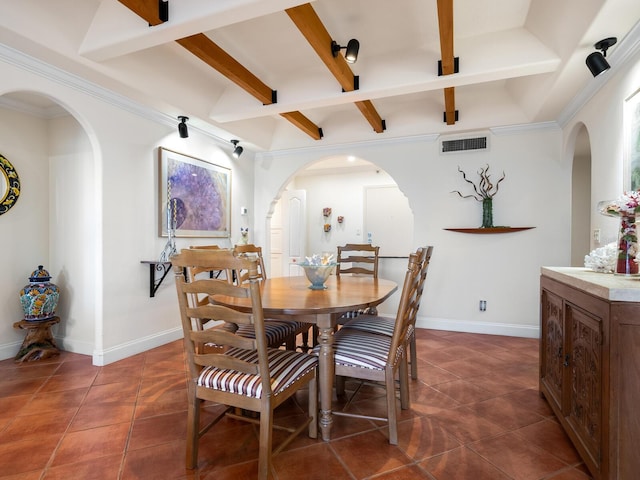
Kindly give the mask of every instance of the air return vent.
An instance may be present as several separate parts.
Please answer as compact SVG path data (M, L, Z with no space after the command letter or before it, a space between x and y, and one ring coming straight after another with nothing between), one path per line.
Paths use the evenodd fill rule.
M442 140L441 145L441 153L451 153L465 151L484 150L488 150L488 140L486 135L481 136L462 138L447 140Z

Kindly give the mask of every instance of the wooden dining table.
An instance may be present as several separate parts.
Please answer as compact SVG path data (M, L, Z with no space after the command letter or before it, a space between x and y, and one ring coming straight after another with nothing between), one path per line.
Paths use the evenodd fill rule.
M332 422L331 408L334 371L333 333L340 314L380 304L391 296L397 289L397 284L392 281L378 278L374 279L368 276L343 276L337 277L332 275L325 284L327 288L323 290L313 290L309 288L310 282L303 276L269 278L261 281L261 297L264 314L266 318L288 318L318 326L319 383L320 407L319 425L323 440L329 441ZM250 310L250 300L217 295L211 299L215 303L230 306L242 311Z

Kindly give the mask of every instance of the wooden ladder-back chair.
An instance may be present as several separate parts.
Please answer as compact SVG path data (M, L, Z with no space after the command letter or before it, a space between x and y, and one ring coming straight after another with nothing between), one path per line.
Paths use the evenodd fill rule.
M283 318L267 318L265 321L269 343L273 347L275 342L280 341L279 345L284 344L287 349L292 350L297 349L295 344L297 335L309 329L309 324ZM263 280L267 278L262 252L262 247L251 244L237 245L233 249L238 255L256 259L258 263L258 279ZM235 278L235 281L242 285L248 281L249 272L245 270L232 272L231 277ZM244 326L239 329L238 333L244 336L252 337L253 331L249 326Z
M347 245L337 247L337 260L336 275L338 278L341 274L366 275L378 278L379 251L380 247L369 244L345 244ZM345 313L338 319L338 323L342 324L349 319L362 314L377 314L377 310L375 306L369 306L362 309Z
M199 439L226 415L259 424L259 470L257 478L267 480L271 468L271 459L297 435L307 427L310 438L317 438L317 358L309 354L267 347L256 260L239 257L232 251L217 250L185 249L170 259L174 270L189 373L188 394L186 468L197 468ZM273 424L274 409L308 385L308 418L298 427L279 427ZM249 274L248 284L238 286L221 279L204 278L187 281L184 271L191 268L200 268L204 270L247 270ZM251 299L252 312L245 313L213 303L207 304L190 304L194 295L199 297L221 295ZM223 329L197 330L196 323L203 318L233 323L239 325L251 325L255 330L255 338L245 338ZM205 426L200 426L200 409L205 400L229 407ZM272 428L287 430L290 434L276 450L272 449ZM220 353L198 353L196 345L211 343L224 347ZM233 414L234 409L242 409L259 413L259 420Z
M396 376L400 378L400 402L402 410L410 408L406 339L410 336L411 323L416 306L419 289L422 251L410 254L392 337L355 329L342 328L335 334L333 346L335 359L336 388L338 395L344 395L344 377L360 379L366 381L382 382L386 389L386 417L378 417L348 412L351 400L347 401L342 411L334 411L333 415L341 415L380 421L387 421L389 430L389 443L394 445L398 443L397 409L396 402Z
M415 324L419 307L423 293L429 265L433 251L433 246L428 246L419 249L416 253L421 259L420 279L414 311L407 341L410 354L411 377L417 380L417 352L416 347ZM393 335L395 319L384 317L368 315L364 315L348 320L341 328L356 329L389 336Z

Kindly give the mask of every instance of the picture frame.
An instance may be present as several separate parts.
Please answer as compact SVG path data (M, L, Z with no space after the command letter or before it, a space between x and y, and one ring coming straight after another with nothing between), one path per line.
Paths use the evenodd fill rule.
M624 113L625 117L624 121L625 125L624 174L624 190L627 191L640 189L640 88L625 100Z
M159 146L159 175L158 218L159 236L169 237L168 226L173 225L172 237L209 237L226 238L230 237L231 223L231 170L227 168L187 155L170 150Z

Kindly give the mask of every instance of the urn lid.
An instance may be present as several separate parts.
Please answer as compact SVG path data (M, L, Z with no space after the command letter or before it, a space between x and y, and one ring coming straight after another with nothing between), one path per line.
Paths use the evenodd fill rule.
M49 281L51 277L48 271L44 269L42 265L41 266L40 264L36 270L32 272L31 276L29 278L30 282L47 282Z

